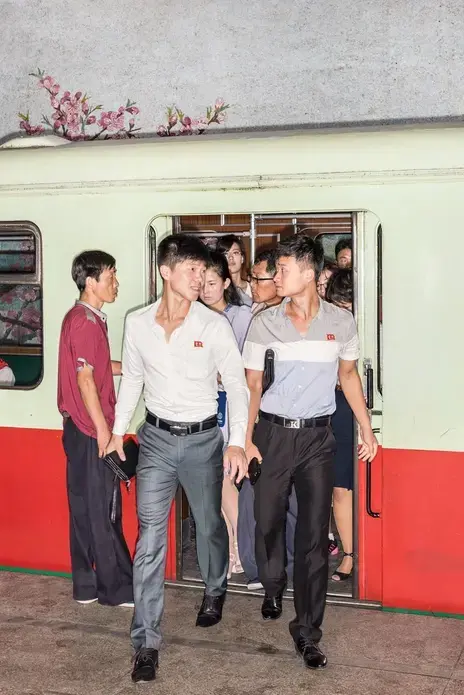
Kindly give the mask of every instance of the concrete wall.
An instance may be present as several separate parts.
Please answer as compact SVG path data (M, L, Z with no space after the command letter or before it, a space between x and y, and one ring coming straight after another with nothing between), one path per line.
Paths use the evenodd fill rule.
M165 105L175 103L195 118L220 95L231 105L226 127L241 128L331 122L459 116L464 110L464 3L460 0L329 0L213 0L59 0L0 0L0 138L18 129L17 111L31 111L31 122L39 122L42 112L51 113L48 96L27 73L39 67L55 78L64 89L91 93L94 103L102 103L106 110L114 110L128 98L136 101L141 113L136 120L144 132L153 132L162 121Z

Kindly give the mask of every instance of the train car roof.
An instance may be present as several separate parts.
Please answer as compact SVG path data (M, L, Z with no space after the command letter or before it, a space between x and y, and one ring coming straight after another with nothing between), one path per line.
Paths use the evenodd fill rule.
M270 129L263 131L218 132L188 137L144 137L129 139L70 142L55 135L47 135L17 138L5 142L0 147L0 190L17 188L95 186L110 184L133 185L187 180L243 177L320 175L398 171L454 169L462 171L464 159L464 128L460 121L288 129Z

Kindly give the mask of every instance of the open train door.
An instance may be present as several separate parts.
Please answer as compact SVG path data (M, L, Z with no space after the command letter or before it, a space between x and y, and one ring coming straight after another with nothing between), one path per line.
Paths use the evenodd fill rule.
M361 347L359 368L363 378L365 394L373 429L379 443L378 454L372 463L366 463L358 460L355 470L355 482L357 478L357 512L355 519L354 537L357 541L357 555L358 561L355 565L355 594L360 599L375 602L382 602L382 472L383 463L382 440L382 391L383 387L382 370L382 229L378 219L374 214L366 212L354 214L354 254L355 311Z

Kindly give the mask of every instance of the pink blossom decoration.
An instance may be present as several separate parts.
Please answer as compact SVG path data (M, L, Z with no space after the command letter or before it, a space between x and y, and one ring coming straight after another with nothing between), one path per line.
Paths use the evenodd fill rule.
M135 116L139 115L139 110L133 101L127 100L126 105L120 105L117 111L102 111L102 105L92 105L88 95L79 90L73 93L68 90L63 91L60 97L60 86L53 77L47 75L40 69L30 75L39 80L39 86L47 91L53 111L51 118L43 115L42 120L43 125L35 126L30 124L29 115L19 114L20 122L20 127L27 135L34 135L44 131L44 125L70 140L96 139L102 136L106 138L135 137L135 133L141 129L136 127ZM97 126L98 130L93 132L89 132L90 126ZM100 116L97 121L96 112L101 111ZM126 126L126 117L129 121Z
M38 79L39 86L47 92L53 112L50 117L42 115L42 125L31 125L29 114L19 113L20 127L27 135L36 135L45 131L44 126L70 140L94 140L102 137L106 139L113 138L135 137L140 128L136 128L136 117L140 114L140 110L133 101L127 100L126 105L121 105L115 110L104 111L101 104L93 105L90 101L90 96L79 90L73 93L69 90L63 91L60 96L61 87L53 77L39 69L30 75ZM156 131L159 137L182 135L203 134L211 125L224 123L227 111L230 107L223 98L217 97L212 106L207 107L205 116L193 119L174 105L166 109L166 123L159 126ZM98 118L96 112L100 112Z
M157 134L162 137L167 136L201 134L205 132L210 125L224 123L226 116L226 110L230 108L222 98L217 98L213 106L209 106L206 111L206 115L197 119L193 119L183 113L180 109L175 106L168 107L166 111L166 124L158 127Z

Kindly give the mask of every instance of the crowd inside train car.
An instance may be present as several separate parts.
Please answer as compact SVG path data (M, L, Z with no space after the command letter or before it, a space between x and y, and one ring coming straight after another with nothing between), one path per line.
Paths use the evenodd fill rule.
M352 518L354 416L360 426L359 458L371 461L377 450L356 365L360 350L352 308L351 243L342 238L336 246L334 263L325 262L321 243L303 234L282 240L276 249L263 249L256 256L248 275L245 271L245 251L242 240L233 234L219 237L214 251L192 235L179 234L164 239L158 246L158 266L163 282L163 293L155 303L129 313L125 325L122 364L111 360L104 304L116 301L118 290L116 259L102 251L84 252L73 260L72 273L80 298L65 317L60 337L58 407L64 418L64 446L68 463L68 489L73 596L80 604L96 601L109 605L135 607L130 635L135 654L132 678L135 683L155 679L162 640L161 622L164 606L164 569L169 509L179 482L185 491L195 524L198 562L205 589L195 625L206 628L221 621L227 583L233 574L246 574L249 588L263 588L262 619L275 620L282 615L282 598L289 579L293 580L295 616L289 627L296 651L308 668L324 668L328 660L319 646L328 580L328 555L339 549L328 525L332 506L344 557L332 579L341 582L351 577L353 559ZM119 480L136 474L139 538L132 566L122 531ZM142 392L147 416L138 433L137 454L123 440ZM122 374L117 399L112 377Z
M336 388L336 409L332 418L332 426L337 444L334 467L333 513L343 553L343 557L339 567L331 576L333 581L346 581L351 577L353 566L353 530L352 511L354 431L353 414L338 382ZM231 551L230 558L229 576L244 572L247 578L247 587L251 590L264 588L259 580L254 551L255 523L253 509L254 500L253 489L249 481L245 481L239 495L234 495L234 511L228 503L229 517L235 519L232 527L228 521L228 515L224 513L228 527ZM335 259L326 259L317 282L317 290L320 297L348 311L353 312L352 249L351 240L345 237L339 240L335 247ZM274 279L276 268L276 252L274 248L262 249L256 256L248 277L247 287L251 288L253 302L252 309L253 315L267 308L281 303L282 298L277 295ZM230 277L227 287L233 283L233 277L237 280L237 267L242 277L245 258L243 243L239 237L231 234L222 239L219 247L229 262ZM297 516L297 501L293 485L288 505L286 528L287 576L292 582L295 529ZM336 555L339 549L334 534L330 531L328 543L330 555ZM214 306L201 295L201 299L212 308L227 312L227 306L223 299L222 307ZM244 343L243 332L234 331L241 351ZM207 270L205 288L207 288L211 271ZM229 300L231 305L237 304L237 298ZM245 319L246 331L251 320ZM245 286L237 284L237 288Z

